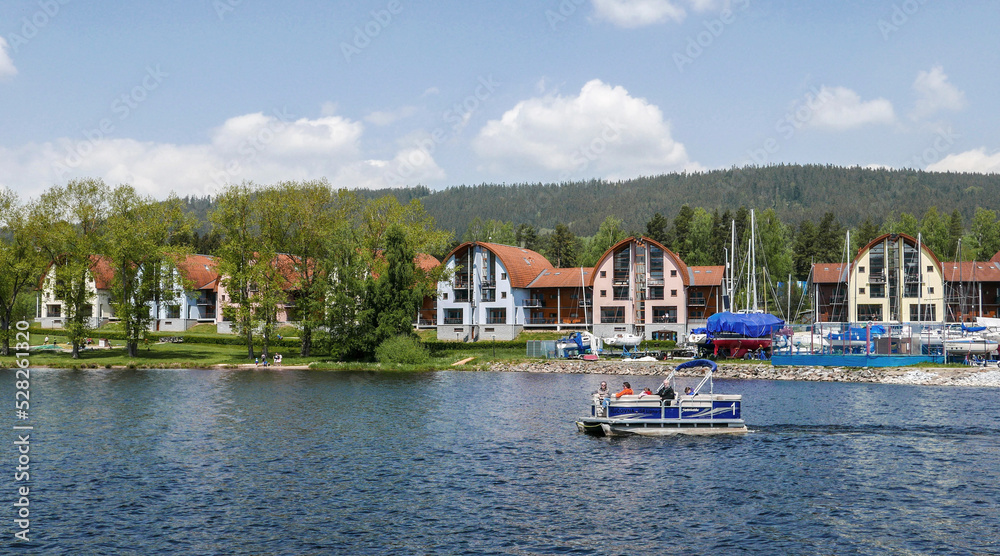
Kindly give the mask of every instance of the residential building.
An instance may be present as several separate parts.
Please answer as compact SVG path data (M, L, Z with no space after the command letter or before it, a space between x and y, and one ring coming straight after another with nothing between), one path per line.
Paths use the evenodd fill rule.
M691 328L703 327L711 315L725 310L725 302L724 298L725 266L688 266L689 278L687 292L688 320L687 324Z
M88 327L97 328L114 318L114 310L110 303L113 272L109 259L93 254L90 258L91 264L87 278L87 287L90 302L83 311ZM56 269L51 265L40 283L36 321L41 328L63 328L67 314L64 302L55 296L56 278Z
M658 242L644 237L629 237L612 246L599 258L590 281L594 300L594 313L597 317L594 326L594 334L601 337L613 336L618 333L641 333L648 339L676 339L686 333L688 316L687 291L691 278L688 267L677 255Z

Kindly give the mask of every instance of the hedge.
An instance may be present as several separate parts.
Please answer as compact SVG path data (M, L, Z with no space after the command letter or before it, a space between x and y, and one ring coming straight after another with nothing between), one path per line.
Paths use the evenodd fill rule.
M245 337L238 335L207 336L194 334L190 335L173 332L148 332L149 338L153 341L163 338L171 338L178 337L182 338L184 343L189 343L219 345L231 345L246 346ZM126 336L123 331L107 330L93 330L88 337L95 339L105 338L103 339L126 341ZM269 342L269 346L288 348L299 348L301 344L299 339L280 339L272 338ZM48 335L65 335L65 331L61 329L45 329L31 326L28 330L30 334L44 337ZM260 336L254 335L254 346L261 346Z

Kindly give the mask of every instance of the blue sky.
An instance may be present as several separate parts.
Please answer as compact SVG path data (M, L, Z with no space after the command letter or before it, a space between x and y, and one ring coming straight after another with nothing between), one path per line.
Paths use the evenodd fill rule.
M939 0L805 2L742 0L563 0L484 2L189 0L162 2L11 0L0 4L0 184L28 197L77 177L100 177L111 184L128 183L153 196L210 194L227 182L327 178L335 187L393 187L422 184L437 189L460 184L542 182L597 178L614 180L667 172L708 170L748 164L809 163L981 172L1000 172L997 23L1000 7L988 1L950 2Z

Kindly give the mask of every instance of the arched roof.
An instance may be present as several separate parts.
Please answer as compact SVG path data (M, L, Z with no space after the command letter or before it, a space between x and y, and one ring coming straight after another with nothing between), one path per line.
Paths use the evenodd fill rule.
M852 269L864 254L868 252L874 245L887 239L900 238L914 246L918 245L918 240L915 238L906 234L898 233L900 234L884 234L874 239L859 250L852 262ZM941 263L934 252L929 249L926 243L921 243L921 249L927 252L932 259L939 270L943 272L943 268Z
M660 243L645 236L631 236L620 241L609 248L597 261L594 266L595 269L599 268L609 256L622 246L631 242L644 243L656 246L664 252L675 264L682 279L684 286L689 285L690 279L687 265L679 256ZM591 275L588 285L593 287L594 279L596 273Z
M523 288L533 281L543 270L552 270L553 266L545 257L535 251L514 246L482 242L465 242L456 247L443 258L446 262L459 252L473 246L480 246L494 253L500 260L507 272L512 287Z

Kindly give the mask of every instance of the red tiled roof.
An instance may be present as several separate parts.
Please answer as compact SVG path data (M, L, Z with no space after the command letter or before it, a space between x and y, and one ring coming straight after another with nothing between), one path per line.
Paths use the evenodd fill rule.
M114 272L110 260L106 257L99 255L90 255L91 265L90 270L95 283L96 290L107 290L111 289L113 280Z
M842 263L813 263L813 271L812 280L814 284L827 283L841 283L846 282L845 270L849 265Z
M218 264L215 257L207 255L187 255L184 260L177 263L178 270L185 279L191 283L192 290L207 290L218 291L218 286L219 274L217 270Z
M947 282L1000 282L1000 263L994 262L979 262L964 261L960 262L942 262L944 280Z
M725 274L725 266L692 266L688 268L691 275L690 286L718 286L722 284Z
M556 268L543 270L527 287L532 288L584 288L589 282L589 277L593 272L593 268L582 267L574 267L572 268Z
M417 253L414 260L415 265L426 272L430 271L440 265L440 261L431 255L422 253Z
M553 270L551 263L542 255L534 251L518 247L505 245L481 242L465 242L456 247L444 258L446 261L458 252L468 248L473 245L479 245L494 253L500 260L507 272L512 288L524 288L544 270Z

